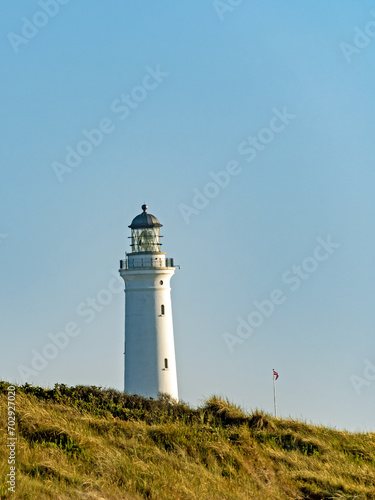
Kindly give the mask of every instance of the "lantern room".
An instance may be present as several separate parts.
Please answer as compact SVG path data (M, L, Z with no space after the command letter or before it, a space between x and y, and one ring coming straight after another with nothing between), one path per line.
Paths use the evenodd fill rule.
M160 253L160 249L161 245L160 240L160 228L162 226L156 217L147 212L148 206L143 204L142 208L143 212L134 218L129 228L132 230L131 243L132 253Z

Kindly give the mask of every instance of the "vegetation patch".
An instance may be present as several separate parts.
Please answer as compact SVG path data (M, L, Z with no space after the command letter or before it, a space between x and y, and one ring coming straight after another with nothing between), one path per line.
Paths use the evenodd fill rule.
M300 452L305 455L310 456L317 456L323 453L325 451L317 443L311 440L305 439L297 435L288 433L266 433L258 432L254 435L256 439L259 443L272 445L278 448L282 449L286 451L296 451Z
M353 434L291 420L277 419L258 410L249 414L226 400L213 395L199 408L193 409L164 395L156 399L147 399L97 387L67 387L58 383L52 390L26 385L16 388L17 414L17 478L18 496L29 500L56 499L161 500L179 499L188 500L303 500L366 500L375 499L375 434ZM10 499L4 479L8 470L7 451L4 445L0 450L0 500ZM6 389L8 384L0 382L0 420L6 421L7 410Z
M375 466L375 458L374 453L369 452L369 451L362 448L351 447L351 448L347 447L342 450L345 455L353 460L354 462L359 464L364 463L371 464L369 465Z
M19 419L18 422L18 430L21 436L22 436L30 443L37 443L46 446L59 448L72 455L82 454L84 457L84 451L82 447L78 445L70 435L66 432L57 427L45 427L40 425L36 422L31 422L28 420Z

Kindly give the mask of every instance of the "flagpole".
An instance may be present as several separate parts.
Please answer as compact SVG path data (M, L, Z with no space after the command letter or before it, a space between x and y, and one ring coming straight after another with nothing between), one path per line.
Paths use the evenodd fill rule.
M275 374L273 370L273 383L274 399L274 408L275 418L277 418L277 411L276 394L276 389L275 378Z

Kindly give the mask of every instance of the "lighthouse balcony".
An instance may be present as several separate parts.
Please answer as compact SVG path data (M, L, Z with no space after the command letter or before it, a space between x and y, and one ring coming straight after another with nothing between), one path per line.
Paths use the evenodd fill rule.
M157 269L174 268L174 259L172 258L147 256L143 257L139 256L134 257L123 260L120 261L120 270L147 269Z

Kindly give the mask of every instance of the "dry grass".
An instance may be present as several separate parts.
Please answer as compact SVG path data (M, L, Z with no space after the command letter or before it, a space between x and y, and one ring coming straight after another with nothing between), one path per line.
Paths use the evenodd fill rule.
M102 391L97 388L68 388L59 385L50 391L28 386L17 389L17 494L8 494L4 479L9 471L6 445L0 447L1 499L14 498L36 500L48 499L127 500L151 499L158 500L245 500L324 499L349 500L375 499L375 434L351 434L321 427L316 427L292 420L278 420L257 411L250 415L245 414L241 409L218 397L211 397L199 410L193 410L182 404L175 405L165 397L156 401L122 395L114 391ZM1 422L6 423L6 383L0 383Z

